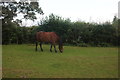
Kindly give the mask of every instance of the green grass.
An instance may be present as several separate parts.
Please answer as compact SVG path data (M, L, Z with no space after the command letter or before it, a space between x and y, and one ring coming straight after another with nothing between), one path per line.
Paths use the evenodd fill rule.
M52 54L49 50L50 45L43 45L44 52L41 52L40 49L36 52L35 51L35 46L33 45L29 45L25 44L27 45L3 45L2 47L3 53L2 51L3 64L2 62L3 72L3 78L44 78L117 78L118 76L118 49L114 47L115 48L109 47L110 48L96 47L80 47L64 46L64 52L61 54L59 51L58 53L52 52Z

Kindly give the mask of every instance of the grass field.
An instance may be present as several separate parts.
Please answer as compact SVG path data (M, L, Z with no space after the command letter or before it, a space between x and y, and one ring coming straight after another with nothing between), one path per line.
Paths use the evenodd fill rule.
M61 54L59 51L58 53L52 52L52 54L49 50L50 45L43 45L44 52L41 52L40 49L36 52L35 51L35 47L34 45L30 45L24 44L26 45L3 45L2 48L3 51L2 54L3 61L2 65L3 69L3 78L117 78L118 76L118 49L114 47L115 48L109 47L104 48L102 47L78 47L68 46L64 46L64 52Z

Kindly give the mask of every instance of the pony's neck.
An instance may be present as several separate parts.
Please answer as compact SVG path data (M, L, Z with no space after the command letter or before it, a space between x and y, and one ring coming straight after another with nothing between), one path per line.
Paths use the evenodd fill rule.
M62 46L62 39L59 39L59 46Z

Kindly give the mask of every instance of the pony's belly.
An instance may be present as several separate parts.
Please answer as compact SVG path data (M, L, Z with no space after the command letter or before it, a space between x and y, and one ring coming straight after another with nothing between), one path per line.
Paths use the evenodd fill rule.
M41 39L40 42L46 42L50 43L53 42L49 39Z

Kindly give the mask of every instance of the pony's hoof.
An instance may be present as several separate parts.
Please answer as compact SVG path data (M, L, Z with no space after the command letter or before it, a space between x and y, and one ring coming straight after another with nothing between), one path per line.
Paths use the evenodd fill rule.
M52 50L49 51L52 52Z

